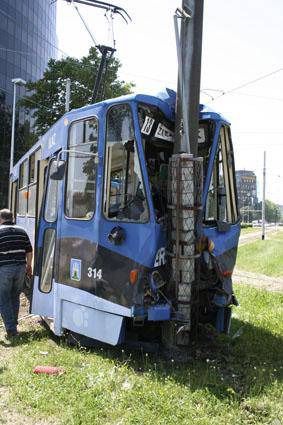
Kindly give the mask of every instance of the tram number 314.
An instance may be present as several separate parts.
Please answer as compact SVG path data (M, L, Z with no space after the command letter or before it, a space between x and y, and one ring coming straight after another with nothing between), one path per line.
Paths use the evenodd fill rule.
M88 269L88 277L91 278L95 278L93 279L99 278L97 279L102 279L102 269L95 269L97 268L92 269L90 266Z

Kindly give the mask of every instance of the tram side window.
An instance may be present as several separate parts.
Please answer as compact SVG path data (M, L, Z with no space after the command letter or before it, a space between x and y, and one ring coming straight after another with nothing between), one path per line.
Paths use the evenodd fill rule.
M37 168L38 160L40 160L40 149L37 150L37 151L30 156L29 163L29 175L28 184L29 182L28 191L28 215L34 217L35 217L36 209L36 193L38 176L37 175Z
M44 238L43 250L42 259L41 273L40 286L40 290L45 293L50 292L52 286L52 282L54 265L55 241L56 232L55 229L50 228L45 231Z
M16 219L17 201L17 189L18 181L16 181L11 183L11 210L13 214L14 218L15 219Z
M26 160L20 165L19 178L19 182L18 203L18 214L21 215L26 215L27 210L28 192L28 160Z
M134 136L134 129L131 111L129 105L118 105L111 108L108 113L107 119L105 183L104 215L111 220L142 222L148 221L149 214L145 191L136 142Z
M67 217L86 220L91 219L94 214L95 210L96 184L96 161L98 132L98 122L96 118L93 118L76 122L72 124L69 137L69 148L74 151L68 154L68 165L66 189L65 200L65 213Z
M220 131L220 136L217 154L214 162L214 166L207 198L205 212L205 221L209 222L216 221L225 221L229 223L233 223L237 221L238 215L236 199L236 192L234 174L234 159L229 129L226 127L222 127Z
M53 180L49 178L48 180L48 184L45 203L44 217L46 221L52 223L56 221L57 220L58 198L58 182L57 180ZM52 161L49 168L49 177L56 169L56 160L52 160Z

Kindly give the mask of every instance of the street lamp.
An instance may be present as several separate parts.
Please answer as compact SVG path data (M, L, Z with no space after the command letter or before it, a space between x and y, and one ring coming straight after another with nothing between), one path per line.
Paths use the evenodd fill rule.
M16 86L19 85L26 85L26 81L20 78L14 78L13 80L12 78L13 88L13 103L12 122L11 139L10 158L10 175L11 175L13 167L14 153L15 131L15 125L16 105Z

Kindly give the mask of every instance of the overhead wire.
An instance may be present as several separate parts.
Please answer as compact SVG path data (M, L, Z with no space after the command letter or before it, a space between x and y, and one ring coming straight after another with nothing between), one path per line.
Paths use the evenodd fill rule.
M271 130L271 131L266 130L262 131L252 131L254 130L248 131L249 130L245 131L233 131L233 134L254 134L258 135L263 134L283 134L283 131L275 131Z
M234 92L230 94L241 96L250 97L268 100L275 101L283 102L283 98L280 98L268 96L258 95L247 93L238 92ZM212 99L215 100L215 97L211 95L208 91L215 91L223 93L225 93L225 90L213 89L201 89L200 92L206 95Z
M34 105L40 106L45 109L49 111L50 111L50 108L49 108L42 104L31 99L30 97L26 96L25 95L25 100L27 100L31 103L36 104ZM2 91L8 94L9 94L11 93L7 90L1 87L0 86L0 91Z
M236 91L260 81L261 81L282 71L283 71L283 68L281 67L267 74L261 76L255 79L249 81L233 88L229 90L224 91L219 95L212 99L210 102L212 102L222 97L235 92ZM206 89L207 91L209 90L207 89Z
M262 99L283 102L283 98L279 98L267 96L257 95L245 93L238 92L236 93L232 93L233 95L237 95L241 96L257 98Z

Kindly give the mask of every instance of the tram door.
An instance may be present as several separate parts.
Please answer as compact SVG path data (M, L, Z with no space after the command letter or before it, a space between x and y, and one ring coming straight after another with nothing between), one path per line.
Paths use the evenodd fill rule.
M55 260L55 253L57 234L58 204L58 180L54 180L50 179L50 175L56 171L56 159L52 159L49 164L45 188L45 194L43 206L41 210L41 214L39 218L36 245L36 264L33 289L32 309L32 313L51 318L53 317L54 278Z
M104 284L102 289L102 281L97 283L97 287L101 286L100 292L104 298L121 305L129 307L134 303L134 285L128 285L131 270L139 267L139 264L145 264L150 267L156 251L156 244L154 226L150 221L150 213L144 178L146 171L142 153L138 146L138 142L135 136L134 120L130 105L126 104L112 105L106 115L106 131L104 155L104 173L102 201L102 211L99 229L99 267L102 271Z
M58 242L58 282L64 285L65 290L69 295L74 292L70 287L77 289L81 289L94 293L92 277L89 272L89 268L92 268L96 257L97 243L97 235L94 227L95 221L95 215L97 211L96 204L97 168L98 126L98 119L92 116L75 121L71 124L68 139L68 143L67 168L65 174L65 180L63 181L64 189L60 205L62 206L60 214L60 236Z

